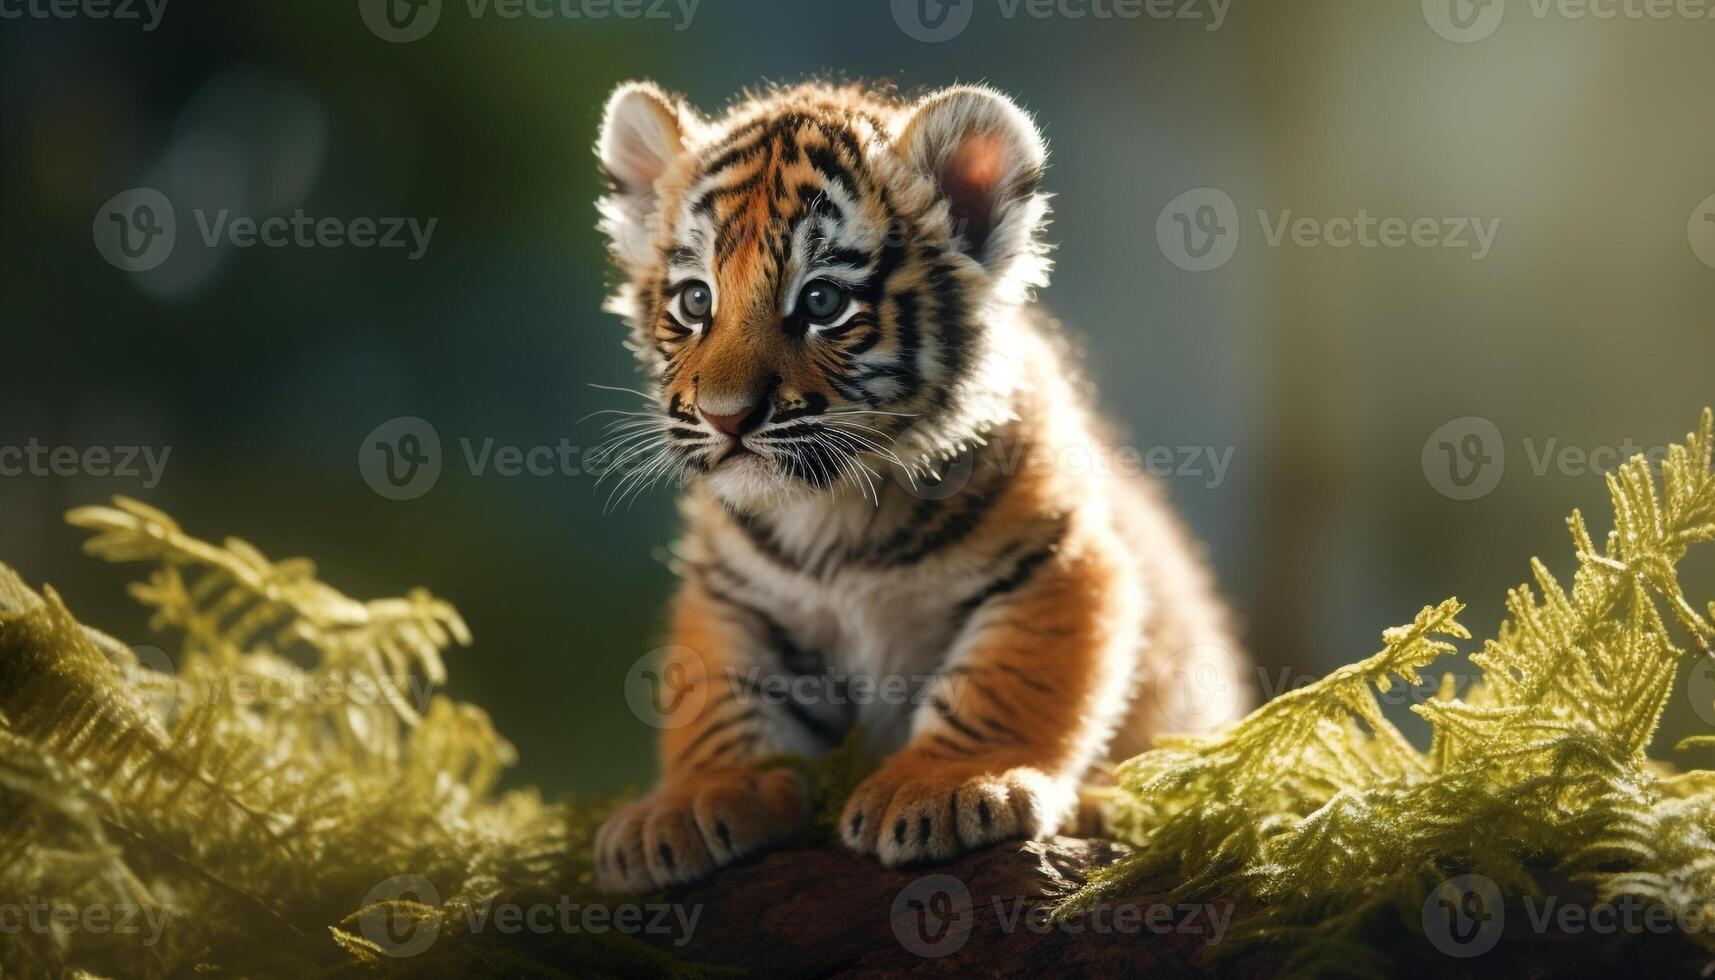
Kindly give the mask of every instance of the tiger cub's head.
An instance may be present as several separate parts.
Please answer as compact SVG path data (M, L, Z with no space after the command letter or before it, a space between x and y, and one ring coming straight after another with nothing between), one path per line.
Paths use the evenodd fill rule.
M631 459L632 478L689 473L735 506L754 505L774 495L865 485L894 465L911 470L958 450L1008 415L1018 375L1014 308L1045 280L1048 265L1040 235L1047 204L1039 189L1046 151L1033 122L1007 98L989 89L961 85L910 103L854 87L801 86L750 99L713 120L647 82L620 86L607 103L597 151L612 190L601 202L602 226L624 279L608 308L627 318L633 347L650 378L650 411L622 431L615 460Z

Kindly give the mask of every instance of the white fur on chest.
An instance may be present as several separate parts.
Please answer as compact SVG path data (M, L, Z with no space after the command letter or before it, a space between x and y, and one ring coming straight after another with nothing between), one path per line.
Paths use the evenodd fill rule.
M750 554L736 563L769 600L768 609L797 645L818 653L828 683L817 690L841 690L853 719L868 731L871 742L885 751L902 743L909 731L912 713L933 691L932 683L945 664L961 624L956 599L964 592L947 589L946 576L933 576L914 569L903 572L844 568L821 580L783 569L764 558Z
M835 706L867 731L869 743L879 752L891 751L907 740L914 711L929 700L963 624L960 603L987 583L991 569L934 557L906 567L874 567L857 563L810 570L789 569L738 539L728 539L720 558L743 575L752 592L798 647L816 652L831 682L818 690L840 689L848 704ZM821 511L819 521L790 509L774 516L777 539L791 555L812 555L860 529L856 524L869 516L855 507L851 513Z

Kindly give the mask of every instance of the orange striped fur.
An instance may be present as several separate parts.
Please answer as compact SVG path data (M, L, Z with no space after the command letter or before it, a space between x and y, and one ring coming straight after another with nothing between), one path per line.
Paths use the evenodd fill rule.
M624 424L613 451L624 493L662 477L681 481L685 522L671 632L680 697L662 724L660 786L613 815L597 839L598 874L608 890L639 893L695 880L740 857L792 838L807 817L803 789L789 770L756 766L770 755L821 753L858 731L878 767L846 804L839 826L844 843L889 865L946 859L975 847L1053 833L1075 812L1079 788L1166 729L1215 727L1242 712L1249 698L1237 643L1196 548L1151 485L1086 463L1113 453L1116 443L1087 409L1055 331L1030 298L1046 280L1042 141L1032 121L1005 97L978 86L947 89L913 101L860 87L802 86L755 95L713 120L651 84L623 85L608 103L598 153L613 187L601 210L621 280L609 306L624 317L649 386L643 417Z

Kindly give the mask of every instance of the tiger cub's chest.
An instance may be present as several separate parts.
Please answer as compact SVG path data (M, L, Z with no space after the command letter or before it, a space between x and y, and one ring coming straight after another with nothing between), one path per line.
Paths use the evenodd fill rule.
M871 675L919 674L932 672L941 664L964 619L958 598L962 591L944 575L859 568L838 568L817 576L776 567L766 568L743 562L754 573L756 590L777 612L777 620L792 643L811 653L826 668Z
M930 702L945 681L941 673L967 615L956 598L967 590L966 576L947 569L882 570L858 567L835 568L818 575L784 568L752 554L732 556L732 563L749 577L752 593L773 620L785 650L759 650L760 658L791 675L813 714L841 730L861 724L875 752L885 753L904 743L914 709Z

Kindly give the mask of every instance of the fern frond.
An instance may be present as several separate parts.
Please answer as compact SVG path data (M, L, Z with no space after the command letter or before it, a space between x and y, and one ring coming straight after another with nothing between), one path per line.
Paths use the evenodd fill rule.
M64 934L50 929L0 935L0 964L29 978L76 972L149 977L205 971L284 976L345 963L361 949L336 931L377 884L404 873L433 881L448 915L475 902L536 889L595 897L589 868L580 866L601 807L547 806L534 792L494 793L502 773L517 757L484 711L440 697L413 696L444 679L441 652L471 639L455 609L420 590L399 599L357 602L317 580L307 561L273 562L237 538L218 546L188 536L164 514L121 497L112 508L77 509L70 520L98 532L89 549L105 558L157 563L133 594L152 610L152 625L180 641L172 664L163 664L79 623L51 588L38 595L0 564L0 892L83 909L122 905L149 910L161 936ZM256 696L269 683L284 696ZM400 677L422 682L404 694Z
M1659 485L1644 457L1633 458L1607 478L1615 525L1599 548L1578 511L1567 520L1578 564L1569 589L1540 560L1530 562L1531 582L1507 593L1507 619L1470 659L1484 674L1461 699L1448 676L1434 697L1412 708L1432 726L1428 751L1420 752L1381 712L1373 694L1400 680L1415 684L1436 659L1457 652L1451 640L1467 639L1454 600L1423 610L1410 625L1387 631L1382 652L1264 705L1221 735L1170 739L1122 766L1114 823L1137 852L1059 907L1061 917L1156 879L1177 879L1199 892L1257 905L1262 911L1240 927L1243 943L1288 937L1333 949L1349 942L1380 907L1423 893L1423 883L1459 870L1479 870L1515 895L1535 890L1537 869L1548 867L1588 882L1600 896L1637 895L1682 911L1715 904L1715 866L1709 833L1715 826L1715 772L1673 773L1646 755L1685 653L1675 630L1707 655L1715 628L1681 592L1676 566L1693 544L1715 540L1715 415L1705 409L1698 428L1666 455Z

